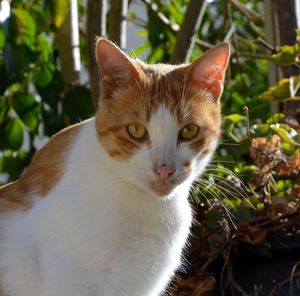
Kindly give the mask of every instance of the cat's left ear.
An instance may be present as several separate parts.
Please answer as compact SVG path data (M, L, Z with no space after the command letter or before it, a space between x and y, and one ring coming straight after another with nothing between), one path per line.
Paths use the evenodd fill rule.
M101 87L102 91L107 94L113 91L118 87L123 85L127 85L135 79L139 75L137 69L131 59L118 47L113 43L104 38L98 38L96 46L96 59L98 64Z
M188 68L188 78L192 83L195 86L200 89L205 89L209 91L213 96L214 101L218 101L222 93L225 74L229 62L230 54L230 45L227 41L216 46L207 52L191 64Z

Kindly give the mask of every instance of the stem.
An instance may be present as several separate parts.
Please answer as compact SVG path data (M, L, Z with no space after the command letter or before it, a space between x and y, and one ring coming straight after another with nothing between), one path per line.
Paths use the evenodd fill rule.
M109 14L109 29L108 33L110 40L118 44L120 48L124 50L126 48L127 28L127 24L128 4L128 0L112 0Z
M99 79L98 68L95 57L95 40L96 36L101 36L106 37L106 16L107 0L102 0L98 1L94 0L88 0L87 7L87 40L88 62L88 66L90 85L93 104L95 110L97 109L100 92L99 85Z
M251 138L250 125L249 110L247 106L244 106L243 109L244 113L245 111L246 116L246 120L247 134L248 138L251 144L252 136Z
M195 34L199 29L207 4L206 0L191 0L188 4L186 12L179 32L178 33L174 51L171 57L170 62L174 64L188 61L191 55L193 47L195 43Z

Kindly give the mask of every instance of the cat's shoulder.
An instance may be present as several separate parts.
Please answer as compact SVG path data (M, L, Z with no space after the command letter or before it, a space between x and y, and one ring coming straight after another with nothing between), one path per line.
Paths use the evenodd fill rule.
M36 153L27 169L22 177L15 182L0 187L0 213L4 213L13 210L27 210L32 205L32 196L45 197L50 190L56 185L63 174L66 161L66 157L68 152L71 148L83 125L82 122L68 127L60 131L51 137L47 143Z

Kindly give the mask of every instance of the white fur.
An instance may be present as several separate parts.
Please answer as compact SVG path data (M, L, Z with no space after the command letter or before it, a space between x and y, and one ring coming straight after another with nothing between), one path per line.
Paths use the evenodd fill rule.
M130 160L116 160L109 157L97 139L95 129L95 119L86 121L69 154L64 175L60 181L46 197L35 199L33 206L28 213L14 213L2 217L1 224L0 259L1 284L6 296L158 296L166 287L175 271L179 266L183 248L187 239L192 218L191 210L187 199L192 180L203 170L210 157L201 157L190 150L187 144L177 145L178 126L176 119L162 106L152 118L147 126L152 142L151 148L145 147L137 151ZM154 180L153 165L167 162L176 166L176 177L181 182L169 196L163 197L156 196L149 187L149 181ZM188 176L181 176L180 165L187 160L192 160L193 172Z

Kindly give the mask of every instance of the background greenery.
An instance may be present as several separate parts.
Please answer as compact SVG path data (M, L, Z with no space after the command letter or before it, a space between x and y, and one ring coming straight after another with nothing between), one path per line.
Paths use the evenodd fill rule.
M193 61L212 45L225 40L232 40L233 54L222 98L223 114L223 137L214 160L202 179L195 184L191 200L195 207L201 226L195 226L194 233L201 232L193 250L199 253L190 260L194 264L190 274L194 281L187 287L182 280L181 286L176 288L178 295L203 295L217 289L224 294L225 288L242 289L232 280L225 285L222 279L216 284L212 275L207 273L210 265L220 257L226 258L223 273L228 265L232 245L241 242L260 245L271 234L290 235L297 234L299 223L300 173L300 128L297 116L290 116L281 102L280 113L271 112L271 102L298 101L299 75L298 76L300 39L299 34L292 44L271 44L266 41L269 33L264 29L267 16L262 0L239 1L216 0L212 2L180 0L136 0L128 3L124 1L110 1L110 8L101 13L108 30L108 37L123 46L119 38L124 32L116 33L115 26L119 27L124 18L115 24L110 15L121 10L115 5L125 5L129 10L126 14L128 22L140 25L141 46L133 54L145 56L148 62ZM68 73L76 70L65 67L64 57L72 54L66 50L68 41L60 37L70 15L70 0L15 0L10 2L11 14L0 26L0 184L13 181L19 178L35 152L48 138L62 128L91 116L97 108L95 101L96 88L87 78L85 83L77 77L69 79ZM94 37L91 27L88 9L93 9L91 1L78 0L79 21L77 29L79 34L82 72L91 74L94 60L89 47ZM274 65L292 66L296 75L286 77L270 89L268 83L268 76L274 69ZM175 56L176 48L180 42L180 32L190 29L194 29L191 41L193 45L185 55ZM188 5L198 5L201 18L198 24L185 24L185 19L193 20L189 14ZM134 1L146 6L147 19L143 19L131 8ZM213 237L220 243L218 249L206 243ZM204 280L208 283L205 287L198 287ZM199 265L205 266L199 274ZM75 28L69 27L69 34Z

